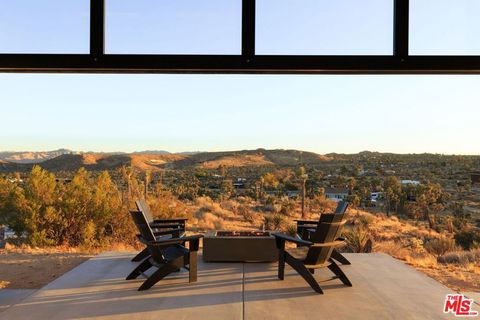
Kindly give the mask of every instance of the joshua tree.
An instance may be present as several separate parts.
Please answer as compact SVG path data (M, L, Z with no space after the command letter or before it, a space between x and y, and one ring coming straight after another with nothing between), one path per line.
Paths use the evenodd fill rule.
M148 189L151 178L151 173L148 169L146 172L145 170L144 191L144 196L145 200L148 200Z
M302 165L297 171L297 175L299 178L301 182L301 211L302 219L305 219L306 217L305 210L305 206L306 186L306 182L308 178L308 176L304 167Z

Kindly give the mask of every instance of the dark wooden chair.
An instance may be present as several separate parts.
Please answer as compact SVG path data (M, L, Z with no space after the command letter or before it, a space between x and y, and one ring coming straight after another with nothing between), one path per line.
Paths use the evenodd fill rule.
M351 282L332 258L333 249L338 246L344 245L344 241L337 240L340 236L344 225L346 221L344 213L334 214L323 214L324 218L319 222L315 232L310 235L311 242L279 233L272 233L276 240L276 244L279 251L278 278L283 280L284 276L285 262L295 269L316 292L323 294L321 287L312 275L315 269L324 268L326 267L336 275L328 280L339 279L347 286L352 286ZM288 240L300 246L296 248L286 249L285 245Z
M126 278L128 280L136 278L147 270L153 267L157 269L154 273L145 280L143 284L139 287L139 291L147 290L166 276L183 268L189 270L189 282L193 282L197 281L197 255L199 247L199 242L203 235L186 236L175 238L174 237L157 240L152 230L143 213L139 211L129 211L139 232L138 239L147 246L149 257L142 261ZM183 245L189 243L188 248Z
M318 224L323 222L324 218L329 219L328 215L322 214L318 221L310 220L295 220L297 224L297 237L302 240L311 241L311 234L313 234L317 228ZM349 265L352 263L347 259L335 248L332 253L332 258L344 265ZM348 206L348 202L344 201L340 201L337 205L336 209L335 209L334 213L342 214L346 213Z
M163 219L154 219L149 207L145 200L137 200L136 205L137 209L143 213L149 225L152 229L157 240L163 239L171 237L177 238L185 236L187 218ZM144 259L149 256L149 252L147 248L143 250L134 257L133 257L131 261L138 262Z

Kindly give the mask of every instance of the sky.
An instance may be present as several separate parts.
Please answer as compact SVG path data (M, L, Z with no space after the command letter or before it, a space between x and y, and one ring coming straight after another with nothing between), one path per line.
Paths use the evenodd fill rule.
M293 148L321 153L338 152L352 153L365 150L404 153L480 154L480 107L480 76L424 76L230 75L130 75L0 74L0 150L36 151L66 148L82 151L118 151L167 150L172 152L233 150L263 148ZM302 7L294 0L257 0L256 54L354 54L391 55L393 0L363 0L361 7L358 0L302 0ZM240 54L241 0L107 0L106 25L106 50L108 54L128 53L157 54ZM88 53L89 0L0 0L0 53ZM480 0L411 0L411 54L460 54L471 55L480 54L480 22L477 18L480 11Z

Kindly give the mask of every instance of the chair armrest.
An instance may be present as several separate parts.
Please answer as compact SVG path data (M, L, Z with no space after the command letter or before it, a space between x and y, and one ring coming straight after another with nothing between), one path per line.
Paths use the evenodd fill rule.
M346 244L345 241L341 241L337 240L335 241L323 243L315 243L311 246L314 247L336 247L341 245L345 245Z
M173 223L153 223L149 224L151 228L174 228L178 229L179 228L183 228L184 226L183 224Z
M198 235L186 236L181 238L182 241L193 241L198 240L204 237L204 235L196 234Z
M271 235L275 237L277 241L279 240L284 242L287 241L295 243L300 245L309 246L313 244L312 242L296 238L280 233L272 233Z
M173 218L171 219L154 219L153 221L154 225L156 223L173 223L177 222L184 223L189 220L187 219L189 218Z
M312 224L316 224L314 225L318 224L318 221L310 220L304 220L296 219L298 220L293 220L298 224L296 225Z
M199 234L197 235L187 236L180 238L186 242L189 242L189 249L191 252L195 252L199 250L199 247L200 239L204 237L203 235L199 235Z

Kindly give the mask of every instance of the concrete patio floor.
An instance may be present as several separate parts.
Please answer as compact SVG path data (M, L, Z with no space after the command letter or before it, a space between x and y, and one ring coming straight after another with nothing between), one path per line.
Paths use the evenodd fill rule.
M406 265L384 254L348 254L353 265L342 267L354 286L346 288L339 280L323 283L324 295L317 294L288 266L284 282L276 278L276 264L222 263L203 263L200 256L199 263L198 282L188 284L188 272L182 271L163 280L148 291L142 292L136 291L143 279L125 281L125 277L137 264L129 261L133 255L125 253L104 253L82 264L20 302L0 313L0 319L115 319L194 319L198 320L231 319L400 319L444 319L453 318L442 313L445 295L453 292L434 280ZM328 269L315 272L318 279L331 277Z

